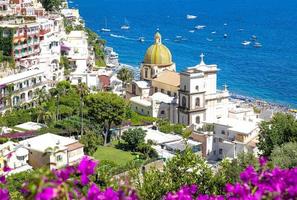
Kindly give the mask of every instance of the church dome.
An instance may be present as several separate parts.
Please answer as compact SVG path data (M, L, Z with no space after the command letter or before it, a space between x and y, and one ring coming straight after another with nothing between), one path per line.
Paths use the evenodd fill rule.
M172 63L172 56L170 51L166 46L162 44L161 37L161 35L158 31L155 35L154 40L155 38L155 43L148 48L145 55L144 60L144 64L149 64L163 66L171 65Z

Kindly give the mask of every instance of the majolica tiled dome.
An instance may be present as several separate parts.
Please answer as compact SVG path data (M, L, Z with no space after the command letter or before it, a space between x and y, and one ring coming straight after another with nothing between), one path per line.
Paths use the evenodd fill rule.
M172 63L172 56L170 51L166 46L162 44L161 37L161 35L158 31L155 35L155 43L148 48L146 52L144 60L144 64L160 65L161 66L171 65Z

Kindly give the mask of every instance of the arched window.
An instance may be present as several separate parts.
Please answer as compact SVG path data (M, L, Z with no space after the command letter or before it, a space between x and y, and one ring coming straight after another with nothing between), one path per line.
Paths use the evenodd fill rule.
M195 102L195 106L198 107L200 107L200 98L196 98Z
M198 85L195 87L198 92L199 90L199 86Z
M165 113L165 111L163 109L161 112L161 115L164 115Z
M196 119L196 124L200 124L200 116L197 116Z
M145 78L148 78L148 68L145 68Z
M184 95L182 98L182 107L186 107L186 97Z

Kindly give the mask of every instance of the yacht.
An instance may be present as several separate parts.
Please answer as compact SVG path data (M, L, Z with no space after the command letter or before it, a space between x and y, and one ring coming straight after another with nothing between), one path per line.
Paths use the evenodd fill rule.
M241 44L245 46L247 46L251 44L251 41L248 41L246 40L241 43Z
M205 28L207 26L203 25L198 25L194 27L198 30L201 30Z
M122 30L126 30L130 29L129 23L128 22L126 18L125 17L125 22L121 27Z
M101 32L111 32L111 29L107 28L107 19L105 17L105 27L101 29Z
M229 37L228 36L225 32L224 37L225 38Z
M188 20L196 19L198 17L194 15L188 15L186 16Z
M255 48L259 48L262 47L262 44L258 42L255 42L254 45Z
M145 41L144 38L145 37L139 37L138 40L139 41L143 43Z

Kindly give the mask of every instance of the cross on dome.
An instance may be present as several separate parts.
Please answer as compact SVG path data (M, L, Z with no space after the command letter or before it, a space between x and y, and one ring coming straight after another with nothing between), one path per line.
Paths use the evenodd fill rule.
M200 54L201 62L200 60L200 65L206 65L204 61L204 59L205 55L202 53Z

